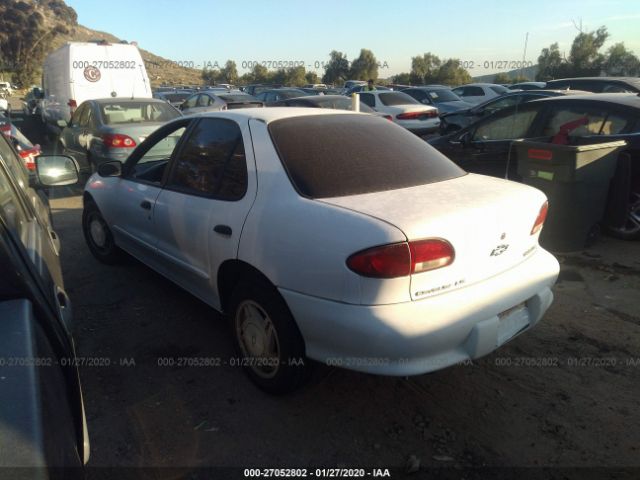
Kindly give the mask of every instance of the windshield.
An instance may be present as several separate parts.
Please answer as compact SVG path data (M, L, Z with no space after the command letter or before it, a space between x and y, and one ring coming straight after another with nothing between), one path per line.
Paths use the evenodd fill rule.
M465 172L419 137L402 128L376 116L348 114L333 114L281 119L270 123L268 128L281 160L294 186L301 195L312 198L326 198L393 190L442 181L462 176Z
M100 103L100 110L103 120L106 125L112 125L134 123L142 123L165 122L181 116L179 112L169 104L161 102L110 102L108 103Z
M383 105L388 106L392 106L412 104L421 105L419 102L412 97L404 93L400 92L390 92L388 93L383 93L379 94L379 98Z

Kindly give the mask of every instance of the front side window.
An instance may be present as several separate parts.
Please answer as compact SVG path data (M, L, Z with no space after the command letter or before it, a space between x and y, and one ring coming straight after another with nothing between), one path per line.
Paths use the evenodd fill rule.
M506 140L520 138L525 138L538 112L534 109L526 109L528 110L513 111L506 115L501 116L497 118L493 118L482 123L477 128L472 139L475 141L500 140Z
M204 118L196 125L186 142L177 159L167 186L186 193L207 196L222 200L238 200L243 197L247 189L247 169L243 139L239 126L233 121L225 119L211 118Z
M0 215L11 232L26 246L27 236L28 232L27 225L29 221L29 217L18 197L19 191L14 188L9 179L10 172L6 170L0 161ZM4 139L0 138L0 143L6 143Z
M370 107L373 108L375 107L375 98L373 94L362 93L361 92L360 97L361 102Z

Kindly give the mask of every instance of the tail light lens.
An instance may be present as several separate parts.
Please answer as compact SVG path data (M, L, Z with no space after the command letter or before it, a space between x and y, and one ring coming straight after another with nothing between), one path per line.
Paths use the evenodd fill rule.
M438 112L436 108L431 110L426 111L408 112L399 114L395 117L400 120L413 120L423 118L434 118L438 116Z
M542 206L536 219L531 231L531 235L533 235L540 231L542 228L546 219L548 211L548 200Z
M19 153L25 164L28 170L32 171L36 170L35 158L38 154L38 152L34 152L34 150L23 150L19 152Z
M67 105L72 108L76 108L77 107L77 103L75 99L70 99Z
M2 124L4 125L0 125L0 130L3 134L7 136L11 136L11 125L9 124Z
M136 142L130 137L126 135L120 134L107 134L102 137L104 145L110 148L131 148L136 146Z
M411 242L406 242L370 248L351 255L346 262L349 269L362 276L376 278L395 278L436 269L449 265L453 262L455 256L453 246L448 242L441 239L430 239Z
M393 121L393 117L390 115L383 115L383 117L389 121Z

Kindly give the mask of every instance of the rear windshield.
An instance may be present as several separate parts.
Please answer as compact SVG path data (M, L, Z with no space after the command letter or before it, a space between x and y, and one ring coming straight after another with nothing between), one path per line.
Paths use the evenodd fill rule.
M501 86L490 86L490 89L494 91L495 93L502 94L510 91L509 90L509 89L505 87Z
M135 123L165 122L180 116L180 113L173 107L165 102L157 102L118 102L100 103L100 110L103 121L107 125L111 125Z
M330 114L288 118L271 122L268 128L279 156L296 190L303 196L313 198L329 198L399 189L443 181L465 175L464 171L421 139L408 131L381 118L368 115L346 114Z
M255 102L262 103L258 99L250 95L246 94L242 95L238 94L232 94L226 95L218 94L217 96L227 102Z
M420 105L420 103L412 97L404 93L400 92L391 92L387 93L383 93L379 94L379 98L382 103L386 106L391 106L412 104L416 104Z
M432 99L435 103L455 101L460 101L461 99L456 94L449 90L441 89L437 89L439 90L434 90L428 91L428 94Z
M319 96L309 101L316 104L320 108L334 109L345 110L352 110L352 101L349 97L329 98L323 98L323 96ZM365 104L360 101L360 111L366 113L371 113L375 111Z
M170 102L181 102L185 100L187 98L193 94L191 93L168 93L163 95L163 98Z

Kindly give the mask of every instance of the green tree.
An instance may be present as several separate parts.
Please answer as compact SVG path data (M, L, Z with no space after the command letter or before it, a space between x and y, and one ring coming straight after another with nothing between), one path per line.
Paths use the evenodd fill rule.
M258 63L256 63L249 73L248 78L251 83L268 83L271 79L272 76L266 67Z
M41 0L37 2L30 2L22 0L3 0L0 4L0 56L5 69L13 71L13 80L20 85L27 85L33 81L37 71L42 64L45 56L49 51L49 46L54 39L60 35L67 34L77 25L77 14L74 10L66 5L63 0Z
M468 71L461 66L461 61L458 59L446 59L437 71L434 79L432 82L430 78L425 78L425 83L434 83L455 86L471 83L472 79Z
M437 73L442 65L441 59L429 52L428 52L420 56L412 57L411 65L411 83L432 83L431 80L437 77Z
M225 64L224 68L221 71L221 78L224 79L225 83L236 84L238 80L238 73L236 64L233 60L228 60Z
M344 53L333 50L330 54L330 59L325 68L325 72L322 78L324 84L340 84L349 78L349 61Z
M542 49L540 56L538 58L538 70L536 76L536 80L541 81L545 81L560 77L562 75L563 65L563 59L560 53L558 43L553 43L550 47Z
M498 84L507 84L512 83L512 79L511 78L508 74L504 72L499 72L501 73L496 74L493 79L493 83Z
M569 58L570 76L598 76L604 67L605 56L598 51L602 47L609 36L606 27L603 26L592 32L581 32L575 37L571 48Z
M214 85L223 79L221 70L213 68L203 69L201 76L204 84L210 85Z
M287 70L287 80L286 84L293 86L304 86L306 83L306 72L304 66L296 66L298 67L291 68Z
M511 78L509 82L504 82L506 83L510 83L514 84L524 82L528 82L531 80L527 77L522 75L518 75L512 78Z
M315 84L320 83L318 75L314 72L310 71L305 74L305 80L307 84Z
M396 75L392 77L392 83L403 85L413 84L412 83L412 77L410 73L405 72Z
M350 69L350 77L354 79L366 80L371 79L377 79L378 75L378 63L375 56L371 50L362 48L360 52L360 55L352 61Z
M609 48L606 54L604 62L604 69L607 75L614 76L638 76L640 73L640 60L631 51L627 50L623 43L617 43Z

